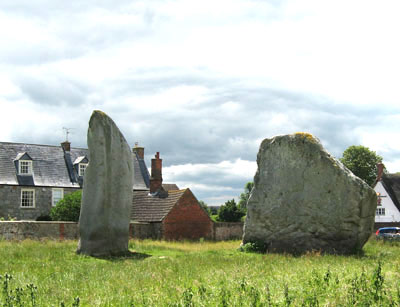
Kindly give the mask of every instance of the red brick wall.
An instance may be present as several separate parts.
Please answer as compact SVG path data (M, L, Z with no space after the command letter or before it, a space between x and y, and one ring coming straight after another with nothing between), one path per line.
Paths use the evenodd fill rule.
M204 210L200 206L197 200L190 190L187 189L178 202L169 213L163 221L163 235L164 239L169 240L191 239L193 240L201 238L205 238L212 239L213 225L212 221Z

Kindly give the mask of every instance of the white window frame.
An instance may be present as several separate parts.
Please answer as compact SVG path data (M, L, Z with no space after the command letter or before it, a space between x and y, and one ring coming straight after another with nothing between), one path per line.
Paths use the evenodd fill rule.
M79 163L78 168L79 172L79 176L82 177L84 176L85 171L88 164L89 163Z
M64 192L63 188L53 188L52 191L52 207L56 206L57 202L64 198ZM55 198L55 194L54 193L56 192L61 192L61 198Z
M19 160L19 164L18 162L19 167L18 172L19 170L19 175L32 175L32 161L30 160ZM26 172L23 172L23 171L25 168L26 166Z
M386 215L386 211L384 207L380 207L376 209L376 216L384 216Z
M35 190L33 189L21 189L21 193L20 208L35 208ZM23 198L24 192L27 192L32 193L32 205L28 206L23 205L23 201L24 197Z

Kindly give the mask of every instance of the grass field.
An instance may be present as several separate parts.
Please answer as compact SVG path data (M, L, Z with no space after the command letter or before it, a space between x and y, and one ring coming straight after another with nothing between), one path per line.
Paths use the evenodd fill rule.
M0 273L1 277L0 306L179 306L374 306L400 306L400 243L378 242L372 238L364 248L364 253L356 256L342 256L322 255L315 253L296 257L288 255L247 253L237 251L240 241L218 242L188 242L130 241L130 249L136 252L132 258L101 259L75 255L77 242L38 241L9 242L0 240Z

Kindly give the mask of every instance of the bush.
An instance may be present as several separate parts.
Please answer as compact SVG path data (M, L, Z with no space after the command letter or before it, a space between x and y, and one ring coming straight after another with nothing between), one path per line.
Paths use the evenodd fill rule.
M265 253L267 250L267 245L264 243L260 241L256 241L258 242L249 242L240 246L239 249L239 251L244 252L253 253Z
M239 209L234 199L228 201L223 205L222 205L218 211L218 213L217 220L223 222L240 222L242 217L246 214L245 213Z
M52 221L51 217L49 216L51 215L41 215L35 219L37 220L35 221Z
M68 194L61 200L56 204L56 206L51 209L50 214L51 219L55 221L69 221L78 222L80 213L81 203L82 191L81 190Z

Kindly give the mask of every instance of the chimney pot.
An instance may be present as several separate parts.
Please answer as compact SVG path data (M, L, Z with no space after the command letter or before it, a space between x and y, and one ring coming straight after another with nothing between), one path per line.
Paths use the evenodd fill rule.
M154 159L151 160L151 168L150 189L150 193L154 193L158 190L162 188L162 180L163 182L162 175L162 159L159 158L159 152L157 152Z
M384 164L382 163L378 163L377 166L377 175L376 182L380 181L382 177L384 169Z
M135 145L132 150L132 151L137 153L137 154L140 159L144 159L144 147L139 146L137 141L136 143L135 141Z
M62 141L61 146L64 152L66 151L69 152L70 150L70 145L71 143L67 141L64 142L63 143Z

